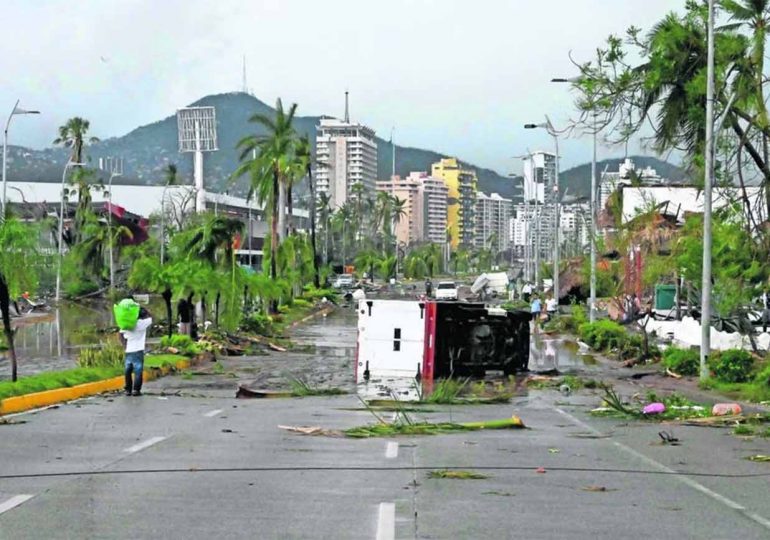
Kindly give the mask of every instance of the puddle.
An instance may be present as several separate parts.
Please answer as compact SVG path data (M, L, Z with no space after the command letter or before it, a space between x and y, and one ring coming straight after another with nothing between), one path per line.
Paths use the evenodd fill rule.
M543 334L531 336L529 368L538 371L554 369L562 370L566 368L578 368L597 365L597 361L592 355L586 354L580 344L572 340L561 338L554 338Z

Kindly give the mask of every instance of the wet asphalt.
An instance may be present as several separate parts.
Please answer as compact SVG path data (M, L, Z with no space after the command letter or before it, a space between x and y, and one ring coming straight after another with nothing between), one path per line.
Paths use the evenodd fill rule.
M520 416L530 429L474 432L438 436L363 440L297 434L278 426L315 426L338 430L375 421L355 395L372 390L353 384L355 321L351 312L341 311L295 330L296 351L221 360L222 369L203 364L189 373L151 382L140 399L109 394L10 418L11 424L0 425L0 538L384 538L770 538L770 498L766 497L770 465L744 460L751 454L770 454L769 440L734 437L728 429L665 425L682 443L677 446L659 445L661 425L592 417L587 412L600 403L599 391L522 390L509 404L477 406L436 406L426 413L408 413L413 421L469 421ZM558 369L588 377L604 377L616 372L583 355L576 344L539 336L533 340L532 370ZM310 386L338 387L353 393L344 396L241 400L234 397L238 384L265 390L287 390L289 375L303 378ZM458 468L484 474L487 478L471 480L427 478L431 470ZM633 382L617 382L624 393L638 391Z

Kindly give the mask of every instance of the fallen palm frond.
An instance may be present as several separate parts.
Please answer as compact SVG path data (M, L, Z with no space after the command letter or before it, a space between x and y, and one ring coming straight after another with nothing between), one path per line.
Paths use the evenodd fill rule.
M459 470L435 470L428 473L426 477L433 479L449 479L476 480L489 478L490 476L469 471Z
M520 419L515 416L509 419L476 422L454 423L449 422L439 423L430 423L426 422L416 423L382 423L374 425L361 426L344 430L344 435L353 438L362 438L423 435L431 435L473 431L488 429L496 430L503 429L522 429L526 427Z
M759 454L757 455L753 455L746 458L747 459L751 461L758 462L770 462L770 455L765 455Z

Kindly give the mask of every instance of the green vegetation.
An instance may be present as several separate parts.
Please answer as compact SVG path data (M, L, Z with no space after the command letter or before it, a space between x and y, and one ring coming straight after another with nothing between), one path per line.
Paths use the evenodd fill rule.
M16 382L6 381L0 382L0 399L55 389L75 386L81 384L107 379L121 375L123 371L122 367L93 367L91 368L79 368L63 371L37 374L32 376L19 378Z
M172 348L177 350L179 354L189 357L194 357L202 352L202 347L194 342L190 336L186 335L172 335L171 337L165 336L161 338L161 347L164 349Z
M694 349L683 349L672 346L663 351L663 364L666 368L679 375L692 376L698 375L700 367L700 354L698 350Z
M339 395L343 395L348 393L340 388L320 388L312 386L300 377L289 374L286 377L291 388L291 397L297 397L320 396Z
M116 339L112 339L104 342L99 347L83 349L78 356L77 361L78 366L82 368L106 368L119 367L123 366L125 354L124 349Z
M714 352L709 358L709 367L717 379L722 382L731 383L739 383L746 382L750 379L754 366L754 359L752 355L746 351L738 349L730 349L732 350L718 351Z
M605 416L640 419L656 421L676 420L707 417L711 415L711 408L694 402L675 392L665 396L659 396L650 391L643 402L638 404L626 403L612 387L607 385L601 385L605 393L602 402L603 406L590 412L596 416ZM663 403L665 411L658 414L643 414L643 406L651 403Z
M612 350L621 348L628 341L628 333L624 327L614 321L603 319L592 323L583 323L578 329L580 338L588 345L595 350L607 352Z

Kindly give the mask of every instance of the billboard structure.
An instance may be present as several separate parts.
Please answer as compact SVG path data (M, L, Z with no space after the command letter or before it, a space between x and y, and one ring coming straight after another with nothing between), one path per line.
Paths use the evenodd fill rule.
M203 153L217 151L217 140L215 107L191 107L177 110L177 114L179 149L180 153L194 153L194 181L196 192L196 212L205 212L205 195L203 173Z

